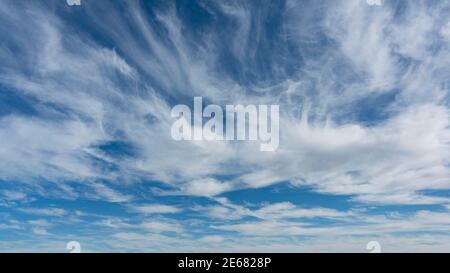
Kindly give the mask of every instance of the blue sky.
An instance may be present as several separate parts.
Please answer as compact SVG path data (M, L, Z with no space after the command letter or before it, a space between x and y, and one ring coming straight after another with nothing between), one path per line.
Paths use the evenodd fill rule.
M81 5L68 5L65 0L42 1L4 0L0 5L0 251L66 252L66 242L79 241L83 251L127 252L184 251L365 252L368 241L378 240L384 251L450 251L450 120L449 97L450 54L450 3L446 1L409 1L381 0L381 5L369 5L366 0L325 1L131 1L81 0ZM208 104L280 104L280 144L276 152L262 152L252 142L220 141L176 141L171 138L171 108L179 103L191 105L194 96L201 96Z

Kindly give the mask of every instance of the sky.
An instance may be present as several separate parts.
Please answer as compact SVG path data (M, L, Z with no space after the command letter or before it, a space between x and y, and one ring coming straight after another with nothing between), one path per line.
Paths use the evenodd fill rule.
M366 243L377 240L383 252L450 252L450 1L392 0L215 1L63 0L2 0L0 6L0 252L67 252L66 243L77 240L84 252L367 252ZM260 151L259 145L248 141L176 141L171 136L171 108L178 104L192 105L194 96L201 96L205 104L259 104L280 105L279 148L272 152Z

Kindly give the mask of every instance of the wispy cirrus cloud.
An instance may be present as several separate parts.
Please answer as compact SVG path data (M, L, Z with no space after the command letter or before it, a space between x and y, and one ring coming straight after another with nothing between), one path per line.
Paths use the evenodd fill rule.
M445 249L449 241L440 237L445 231L450 184L450 149L448 77L450 59L448 5L444 0L431 4L425 1L385 1L379 6L356 0L329 3L313 1L279 1L257 7L249 3L225 2L218 3L200 2L187 7L184 3L156 4L150 7L145 2L131 1L124 4L102 1L84 1L80 7L67 6L65 1L31 2L6 2L0 3L0 63L0 178L3 182L1 209L20 211L29 217L47 217L57 226L65 226L52 217L72 217L70 222L83 221L116 230L110 248L117 249L129 239L131 249L158 247L166 250L184 243L187 249L200 237L205 249L215 242L230 241L223 249L237 249L241 236L250 249L265 248L252 237L273 238L266 246L270 249L296 249L297 244L285 236L317 236L315 243L300 242L312 250L345 247L344 236L381 236L394 245L400 243L407 248L417 244L429 250L422 242L442 242L436 249ZM176 142L170 136L170 107L178 103L190 103L194 95L202 95L209 104L280 104L280 147L275 153L264 153L251 143L221 142ZM319 206L301 206L302 199L291 201L267 198L266 203L246 204L257 192L286 182L295 189L308 188L312 193L327 196ZM358 210L360 206L384 206L401 205L400 219L384 218L387 213L374 213ZM54 236L54 230L27 222L22 228L43 236ZM436 232L409 242L393 234L397 232ZM335 196L345 196L351 209L342 209L328 203ZM103 209L103 201L112 209L103 217L83 202L93 202ZM63 202L71 202L82 211L92 209L92 214L76 215ZM62 206L45 208L37 202L54 203L56 198ZM335 245L325 240L330 232L337 235ZM332 221L332 226L316 224L317 218ZM355 250L360 241L356 237L348 249ZM14 230L19 225L12 222L3 228ZM235 232L240 238L228 238L226 232ZM171 233L184 238L177 243ZM239 191L255 191L247 197ZM222 196L235 196L232 202Z

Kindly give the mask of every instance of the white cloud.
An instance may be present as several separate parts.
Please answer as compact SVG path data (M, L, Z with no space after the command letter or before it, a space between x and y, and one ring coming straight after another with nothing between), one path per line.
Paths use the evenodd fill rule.
M110 202L126 202L131 200L133 196L123 194L117 191L116 191L109 187L101 183L94 183L90 185L95 189L95 193L99 196L93 196L91 197L98 199L96 198L100 197L100 199L104 199Z
M283 202L279 203L269 204L255 211L254 210L254 215L260 218L265 219L269 218L271 219L294 218L312 218L319 217L330 218L345 217L349 217L351 214L345 212L341 212L333 209L321 208L308 208L310 209L302 208L298 208L290 202Z
M136 205L130 206L131 211L133 211L145 214L164 214L177 213L183 210L179 208L178 207L160 204L149 204L147 205Z
M66 0L66 3L70 6L74 6L74 5L78 6L81 5L81 0Z
M356 212L350 211L340 211L332 209L319 207L303 208L297 206L289 202L269 203L260 205L258 208L251 208L241 205L237 205L224 198L214 198L213 200L217 201L220 205L203 206L195 207L194 210L206 214L213 219L236 220L249 216L270 221L276 221L286 219L314 218L343 219L351 217L356 214Z
M179 233L183 231L182 227L176 223L165 222L157 221L147 221L140 224L140 227L144 229L145 230L156 233L169 232L174 232Z
M110 228L118 229L119 228L131 228L134 226L130 224L119 218L108 218L102 220L98 223L99 225L104 226Z
M18 210L25 213L37 215L48 216L53 216L58 217L63 216L67 214L67 211L63 209L59 208L54 208L50 207L46 208L33 208L29 207L31 208L19 208Z
M207 243L222 243L225 239L224 237L217 235L208 235L210 236L205 236L200 239L200 241Z
M257 236L276 237L281 235L286 236L315 236L319 237L331 234L335 236L380 236L388 234L415 232L445 232L450 219L450 215L446 212L420 211L410 216L404 215L395 216L373 215L367 216L360 214L355 215L346 219L343 223L326 226L317 226L305 221L297 221L291 220L275 221L271 219L254 221L249 221L233 224L226 224L214 226L218 230L233 231L244 236Z
M443 37L448 41L446 42L450 42L450 20L447 24L442 27L440 32Z
M48 231L44 228L35 227L37 228L33 228L32 230L34 234L39 235L49 235Z
M2 193L5 199L7 200L16 201L20 201L26 199L27 195L25 193L17 191L5 190L3 190Z
M39 219L37 220L32 220L28 221L28 223L34 226L46 227L51 226L51 222L50 224L47 220L43 219Z
M196 196L212 196L217 195L231 189L231 185L225 182L221 182L215 179L211 178L207 178L203 179L199 179L191 181L183 186L183 193Z

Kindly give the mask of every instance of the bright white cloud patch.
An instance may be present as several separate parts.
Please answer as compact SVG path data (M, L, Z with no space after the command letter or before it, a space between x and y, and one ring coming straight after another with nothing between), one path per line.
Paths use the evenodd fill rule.
M176 213L182 211L179 208L172 206L157 204L152 204L148 205L142 205L132 206L130 210L146 214L161 214L172 213Z

